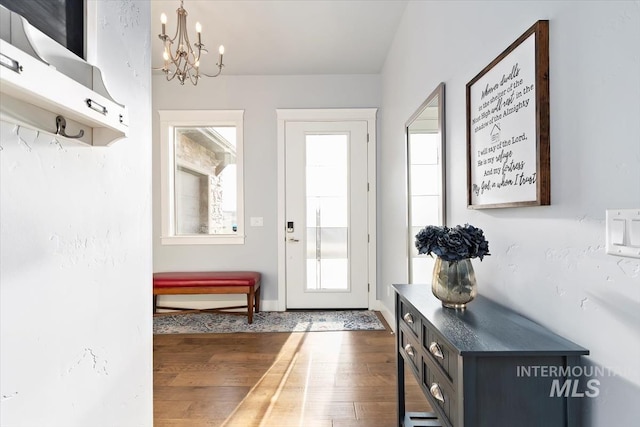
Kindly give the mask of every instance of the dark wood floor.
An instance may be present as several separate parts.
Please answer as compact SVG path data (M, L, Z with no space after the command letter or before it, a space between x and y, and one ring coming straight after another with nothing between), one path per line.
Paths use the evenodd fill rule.
M154 427L160 427L294 427L391 427L396 425L396 402L395 336L388 331L358 331L353 332L261 333L174 335L155 335L154 340ZM428 411L429 407L413 377L407 374L407 410L412 411Z

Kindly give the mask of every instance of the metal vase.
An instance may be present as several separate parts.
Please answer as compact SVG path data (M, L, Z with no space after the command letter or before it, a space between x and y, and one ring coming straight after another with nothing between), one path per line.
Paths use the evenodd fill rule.
M433 271L432 290L433 294L441 301L443 306L448 308L461 309L466 308L466 304L474 299L477 294L477 285L474 270L470 259L465 259L457 261L447 261L437 257Z

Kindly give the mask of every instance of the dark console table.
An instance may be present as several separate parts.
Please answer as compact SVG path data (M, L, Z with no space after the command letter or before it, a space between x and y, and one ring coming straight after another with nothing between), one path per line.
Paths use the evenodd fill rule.
M579 365L581 355L588 355L588 351L509 309L481 296L472 301L465 310L454 310L446 308L432 295L430 287L425 285L394 285L396 297L397 366L398 382L398 425L405 427L439 426L454 427L577 427L581 425L579 406L581 399L571 395L575 379L569 376L566 368ZM409 413L405 411L405 365L409 366L435 413Z

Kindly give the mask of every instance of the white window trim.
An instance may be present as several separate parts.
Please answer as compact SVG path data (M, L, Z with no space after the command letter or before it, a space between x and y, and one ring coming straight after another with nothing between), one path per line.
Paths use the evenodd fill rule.
M244 201L243 146L243 120L244 110L159 110L160 122L161 163L160 167L161 179L161 244L166 245L230 244L244 244L245 237L244 230ZM179 236L175 235L174 185L175 181L174 154L173 134L175 126L212 126L227 125L236 127L236 134L237 184L237 235L205 235Z

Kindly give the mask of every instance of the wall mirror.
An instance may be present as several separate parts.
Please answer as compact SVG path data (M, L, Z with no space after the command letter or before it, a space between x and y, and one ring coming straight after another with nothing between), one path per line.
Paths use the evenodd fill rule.
M427 98L406 123L405 127L407 148L408 200L408 253L409 283L419 283L430 284L435 259L425 255L419 255L415 246L415 236L419 230L428 225L445 225L445 93L445 86L442 82Z

